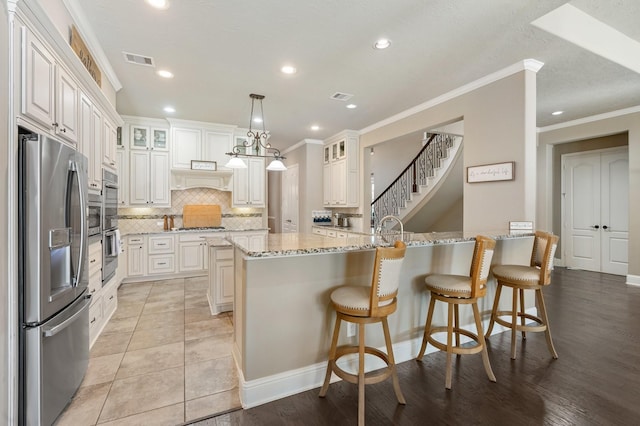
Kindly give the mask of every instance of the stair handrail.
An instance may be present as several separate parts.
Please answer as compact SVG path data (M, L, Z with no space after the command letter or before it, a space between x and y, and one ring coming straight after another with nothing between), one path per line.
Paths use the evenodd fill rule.
M453 146L453 141L456 135L444 133L427 133L431 135L423 147L404 170L398 176L371 204L372 208L372 226L376 225L379 217L390 214L395 215L399 214L400 203L402 203L410 198L410 192L407 187L411 186L411 192L418 192L418 180L425 184L427 177L431 176L434 167L437 167L436 161L444 157L444 149ZM380 211L377 203L381 203L386 201L392 205L385 205L384 212ZM419 177L417 163L424 162L425 169L419 171L423 174ZM396 187L400 187L398 192L389 195ZM431 148L430 152L424 153ZM391 197L393 200L386 200ZM433 149L432 145L437 145ZM379 214L375 213L377 209Z

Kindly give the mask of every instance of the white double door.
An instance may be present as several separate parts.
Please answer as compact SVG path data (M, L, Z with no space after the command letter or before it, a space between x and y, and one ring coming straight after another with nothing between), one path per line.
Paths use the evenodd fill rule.
M565 267L622 275L626 275L628 270L629 176L628 151L626 147L622 149L603 150L594 153L568 154L563 156L563 237Z

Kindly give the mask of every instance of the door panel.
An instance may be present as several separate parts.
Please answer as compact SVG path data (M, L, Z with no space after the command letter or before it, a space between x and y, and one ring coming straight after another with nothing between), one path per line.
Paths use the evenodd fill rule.
M603 154L601 159L602 193L602 225L601 229L602 237L602 272L622 275L626 275L628 271L628 248L629 198L629 173L628 156L627 151L620 153Z

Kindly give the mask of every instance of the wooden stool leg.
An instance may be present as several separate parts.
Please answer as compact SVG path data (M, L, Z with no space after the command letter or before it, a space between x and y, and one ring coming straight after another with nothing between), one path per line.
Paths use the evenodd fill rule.
M365 324L360 322L358 331L359 337L359 354L358 377L358 426L365 426L365 368L364 364L365 360Z
M540 308L540 315L542 320L546 326L545 334L547 342L548 347L551 354L554 359L558 359L558 356L552 341L549 323L546 310L546 307L541 289L536 289L536 295L538 299L538 304Z
M498 309L500 296L501 295L502 285L499 281L497 284L496 294L494 298L494 301L490 318L490 322L486 331L485 336L487 338L490 336L495 322L496 314Z
M479 310L476 301L472 305L475 320L476 324L479 343L482 345L482 357L485 370L488 377L492 382L496 382L496 379L491 367L486 345L486 343L482 329L482 325Z
M526 324L526 319L524 315L525 313L524 289L519 289L520 299L520 312L522 313L521 320L521 325L524 327ZM521 332L522 338L524 340L526 340L526 333L523 329Z
M329 355L327 365L327 369L324 382L319 394L320 398L325 396L329 386L332 372L332 368L331 364L335 359L340 328L341 322L341 318L339 313L336 318Z
M446 367L446 378L445 385L446 389L451 389L452 362L452 351L453 329L453 307L450 302L448 305L448 312L447 335L447 344Z
M516 359L516 338L518 311L518 291L516 288L512 288L512 310L511 333L511 359Z
M387 316L382 318L382 323L385 340L389 362L390 363L389 367L392 373L392 380L395 393L399 403L405 406L406 402L403 395L401 391L394 358L392 344L387 320Z
M454 307L454 328L456 347L460 348L460 336L459 329L460 331L459 318L459 305L455 304ZM457 354L457 358L458 358L462 355L461 354Z
M429 331L431 327L432 318L434 310L436 299L431 295L428 311L427 317L425 325L423 339L420 351L416 359L417 361L421 361L424 355L426 349L427 341L427 336L429 335Z

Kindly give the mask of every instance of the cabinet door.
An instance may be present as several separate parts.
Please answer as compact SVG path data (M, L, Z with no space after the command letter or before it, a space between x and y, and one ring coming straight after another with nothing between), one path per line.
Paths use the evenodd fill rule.
M103 138L102 113L97 108L93 107L92 110L92 120L93 140L91 146L91 150L90 163L93 164L93 182L90 182L90 186L97 189L101 189L102 185L102 160L103 156L102 152Z
M200 160L202 155L202 133L200 129L177 128L173 129L171 145L172 147L172 168L185 169L191 169L191 160Z
M93 131L92 126L93 122L92 111L92 103L89 97L82 92L80 92L79 99L79 119L80 131L77 149L89 159L88 170L88 176L90 187L96 189L91 184L94 180L95 171L93 162L91 160L91 156Z
M192 241L190 242L181 242L179 245L179 272L192 271L199 271L204 269L204 257L203 242Z
M228 158L226 153L230 151L233 137L232 133L228 132L205 131L205 137L202 151L202 160L209 161L216 161L218 170L228 170L224 166L226 163Z
M130 149L135 150L148 150L150 145L149 141L150 135L150 131L149 127L136 125L130 125Z
M245 207L249 205L250 199L250 195L248 191L249 173L249 168L244 169L233 169L233 180L232 197L233 207Z
M169 150L168 139L168 129L151 128L151 136L150 145L152 150L156 150L167 151Z
M234 265L232 260L226 260L222 261L217 261L215 270L216 278L216 287L217 285L216 303L219 304L233 303L234 297Z
M265 160L261 158L248 158L249 180L248 184L249 186L249 201L252 207L265 207L265 186L266 177Z
M339 160L331 164L331 205L346 205L346 160Z
M128 247L127 254L128 276L140 276L144 275L144 262L145 258L143 245L129 245Z
M57 66L56 71L57 75L56 80L56 85L57 89L56 94L57 101L56 106L55 132L60 136L75 144L78 140L79 129L78 122L79 121L78 112L79 87L75 80L62 67Z
M331 206L332 196L332 179L331 175L332 171L332 164L325 164L323 167L323 205L327 206Z
M55 119L54 115L55 101L55 62L53 57L44 44L39 41L29 30L23 27L24 49L22 53L24 70L24 79L22 87L22 113L27 115L36 120L48 128L52 128Z
M150 187L150 204L159 205L170 205L169 161L169 152L156 152L154 151L150 153L150 173L149 177Z
M129 178L128 163L127 152L123 149L117 149L116 155L116 159L117 171L119 181L118 196L118 204L122 207L128 205L129 191Z
M108 119L104 118L103 123L104 134L103 137L103 146L102 150L103 156L103 165L111 169L116 170L116 160L115 156L116 146L116 131L115 127Z
M262 251L265 249L266 241L266 235L262 233L258 234L251 234L248 236L249 240L249 246L251 251Z
M150 186L148 181L149 175L149 154L145 151L130 151L130 158L129 191L129 205L147 205L149 200L149 190Z

